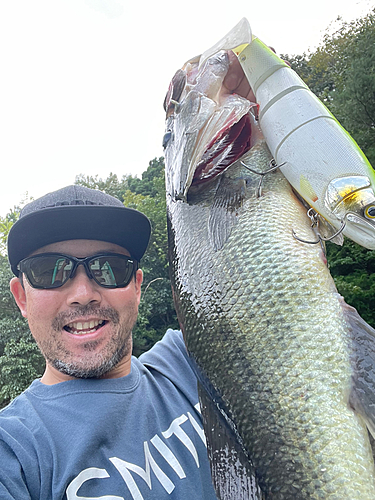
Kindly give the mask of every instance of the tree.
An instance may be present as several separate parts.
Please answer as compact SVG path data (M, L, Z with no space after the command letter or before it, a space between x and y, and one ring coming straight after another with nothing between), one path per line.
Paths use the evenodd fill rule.
M5 217L0 217L0 255L6 255L6 244L8 235L11 228L14 223L18 218L20 210L20 207L14 207L14 209L9 212Z
M123 201L124 195L127 189L129 189L128 184L128 176L123 176L120 182L116 174L110 173L109 177L104 180L98 177L98 175L94 176L86 176L82 174L76 176L75 183L76 184L90 188L99 190L105 193L115 197Z
M29 386L34 379L41 376L44 370L45 362L30 333L27 322L22 316L9 289L9 282L13 275L11 271L6 257L0 255L0 365L0 408Z
M371 163L375 166L375 9L373 14L363 19L354 26L354 32L355 36L351 36L346 59L346 64L335 97L332 102L332 109L342 123L344 127L350 130L353 136L368 157Z
M331 274L334 279L337 288L340 294L344 297L346 302L356 308L362 318L375 328L375 251L367 250L360 246L350 240L345 240L344 245L340 247L332 243L327 243L327 257Z
M1 375L0 392L0 407L3 407L30 385L32 381L41 376L44 370L45 362L35 342L30 335L22 335L19 341L13 338L8 341L6 345L3 353L0 359L0 371Z

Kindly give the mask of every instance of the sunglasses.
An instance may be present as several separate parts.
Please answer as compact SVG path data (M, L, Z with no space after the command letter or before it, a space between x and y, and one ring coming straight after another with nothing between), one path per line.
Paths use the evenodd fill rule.
M24 273L29 283L33 288L40 289L53 289L63 286L69 279L73 278L78 266L82 264L88 277L104 288L122 288L127 286L138 268L138 262L125 255L113 253L104 253L83 258L77 258L67 255L55 253L45 253L25 258L19 262L17 268L20 272Z

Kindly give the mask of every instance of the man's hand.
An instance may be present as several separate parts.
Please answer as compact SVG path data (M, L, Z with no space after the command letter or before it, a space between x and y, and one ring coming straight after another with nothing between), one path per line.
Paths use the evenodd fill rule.
M232 51L228 51L230 62L229 70L223 82L223 87L225 88L225 92L230 93L235 93L245 98L254 103L256 102L255 96L243 71L239 62L238 58ZM272 47L269 48L276 53L275 49ZM290 66L290 63L287 61L284 62Z
M247 99L252 102L256 102L254 94L244 73L240 64L237 56L231 51L228 52L230 63L228 72L223 81L223 86L229 94L235 93Z

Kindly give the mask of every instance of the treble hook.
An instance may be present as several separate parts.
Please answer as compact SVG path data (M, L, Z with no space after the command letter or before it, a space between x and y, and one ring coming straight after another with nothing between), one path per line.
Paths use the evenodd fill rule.
M331 241L335 238L342 233L346 226L345 220L342 220L340 229L333 235L328 238L323 237L317 230L317 237L318 237L317 241L308 241L298 237L292 228L292 234L295 239L301 242L309 244L316 244L324 242ZM318 214L314 211L312 207L307 211L307 215L311 221L311 227L318 227Z
M256 197L258 198L260 197L262 193L262 189L261 189L264 176L267 174L276 170L282 166L285 165L286 162L281 163L283 164L277 165L274 159L272 159L269 164L270 168L267 170L263 172L258 172L251 168L242 161L241 162L242 165L247 169L253 173L257 175L261 176L260 179L256 193Z

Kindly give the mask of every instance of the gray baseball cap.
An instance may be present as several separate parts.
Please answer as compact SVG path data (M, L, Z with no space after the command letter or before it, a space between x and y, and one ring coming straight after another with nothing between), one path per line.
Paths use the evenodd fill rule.
M13 273L18 276L17 264L22 260L38 249L49 244L67 240L82 239L98 240L114 243L128 250L132 257L139 262L147 248L151 232L151 225L149 219L141 212L124 206L120 200L100 191L77 185L71 185L48 194L27 204L21 211L19 219L12 227L8 236L8 257Z

